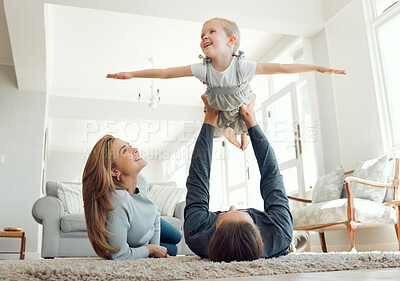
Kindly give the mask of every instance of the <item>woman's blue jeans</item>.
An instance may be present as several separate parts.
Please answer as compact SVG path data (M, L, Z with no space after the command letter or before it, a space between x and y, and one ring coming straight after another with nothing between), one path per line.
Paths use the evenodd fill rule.
M182 237L181 232L175 227L162 219L160 219L161 228L160 245L167 248L168 254L171 256L176 256L178 252L178 247L176 246L180 241Z

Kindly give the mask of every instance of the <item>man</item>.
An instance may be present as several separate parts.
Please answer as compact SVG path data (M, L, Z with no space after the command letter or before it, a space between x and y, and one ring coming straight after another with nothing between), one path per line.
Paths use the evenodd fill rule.
M193 252L203 258L208 258L213 261L239 261L275 257L290 253L293 234L293 223L283 182L273 150L261 129L256 121L254 112L255 97L249 105L243 105L239 112L244 118L257 160L261 176L260 192L264 202L264 212L253 208L238 210L233 206L226 212L209 212L209 183L214 131L219 112L208 104L205 93L202 98L206 108L205 119L194 149L187 184L184 230L186 243ZM309 237L304 234L295 240L299 246L303 246Z

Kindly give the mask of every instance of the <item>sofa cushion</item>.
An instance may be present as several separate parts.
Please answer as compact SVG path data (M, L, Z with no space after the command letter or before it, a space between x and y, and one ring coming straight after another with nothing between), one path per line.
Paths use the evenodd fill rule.
M83 213L80 214L75 214L65 215L61 220L61 228L62 232L67 232L82 231L87 231L85 217Z
M343 186L344 176L344 171L342 167L337 167L336 169L326 175L318 178L316 183L313 188L312 199L312 203L316 203L328 201L335 200L340 198Z
M83 214L84 210L82 192L82 185L79 183L69 183L57 182L57 196L62 203L66 214Z
M294 224L294 227L318 225L348 221L347 212L347 199L338 199L327 202L323 202L309 205L292 211ZM397 220L395 210L391 207L384 206L382 203L378 203L374 201L356 198L354 198L355 220L364 223L383 223L394 224Z
M160 217L160 218L177 228L180 231L182 231L183 227L182 222L181 220L175 217L163 216Z
M388 171L388 178L387 182L390 183L392 183L394 179L395 173L395 160L391 160L393 161L389 161L387 169ZM385 199L384 197L384 202L386 202L394 200L394 188L386 188Z
M77 231L87 231L85 218L84 214L70 214L72 215L67 215L62 218L61 221L61 230L65 233ZM182 222L180 219L173 217L165 216L161 216L161 220L162 219L167 222L176 227L178 230L182 230Z
M154 184L150 189L150 193L156 206L157 206L158 210L162 216L166 216L173 217L175 208L176 206L184 195L187 189L183 188L180 188L169 186L158 185Z
M353 176L362 179L369 180L378 182L387 183L388 177L388 169L389 163L387 155L374 159L369 160L364 162L363 161L359 162ZM354 197L372 200L378 202L383 202L386 192L386 188L367 186L363 184L352 182L351 186L353 193Z

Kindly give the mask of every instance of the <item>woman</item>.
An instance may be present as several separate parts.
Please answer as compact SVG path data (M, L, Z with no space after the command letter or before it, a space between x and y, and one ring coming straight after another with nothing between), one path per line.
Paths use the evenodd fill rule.
M96 253L102 258L118 260L151 257L165 258L177 254L177 244L181 239L181 234L175 227L160 219L159 213L149 193L148 184L140 172L148 163L140 156L137 148L132 148L128 143L109 135L105 135L96 143L89 156L85 167L82 180L83 184L83 197L87 229L89 239Z
M238 210L232 206L227 212L209 212L209 184L212 155L213 136L219 112L208 104L206 95L202 95L203 101L206 107L206 113L203 126L198 137L194 150L187 180L187 194L185 212L184 232L186 242L192 251L201 257L208 258L213 261L242 261L281 256L289 253L293 235L293 224L288 201L279 168L273 151L260 127L258 126L254 116L254 98L249 105L243 105L240 109L240 113L244 118L257 160L261 175L260 192L264 202L264 212L251 208L242 210ZM302 244L306 243L308 236L302 238ZM299 241L295 240L295 246L299 246Z

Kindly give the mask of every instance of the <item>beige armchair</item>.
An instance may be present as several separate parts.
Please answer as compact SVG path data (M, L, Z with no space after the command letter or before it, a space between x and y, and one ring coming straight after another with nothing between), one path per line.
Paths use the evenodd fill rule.
M394 172L393 180L389 182L376 182L351 176L346 177L344 181L347 198L342 198L326 202L322 202L313 204L312 200L297 198L292 196L288 196L289 199L308 204L309 205L293 210L294 230L303 231L314 231L319 233L321 247L323 252L327 252L325 237L324 232L327 231L346 228L350 241L350 251L356 251L355 244L355 233L357 228L364 228L390 224L394 224L400 251L400 233L399 235L400 219L399 214L400 202L398 193L399 185L399 158L390 158L389 161L394 161ZM394 189L392 197L386 195L384 202L381 203L365 199L355 198L352 189L352 184L357 182L363 184L363 187L368 188L368 186L381 188ZM346 176L355 171L345 172Z

